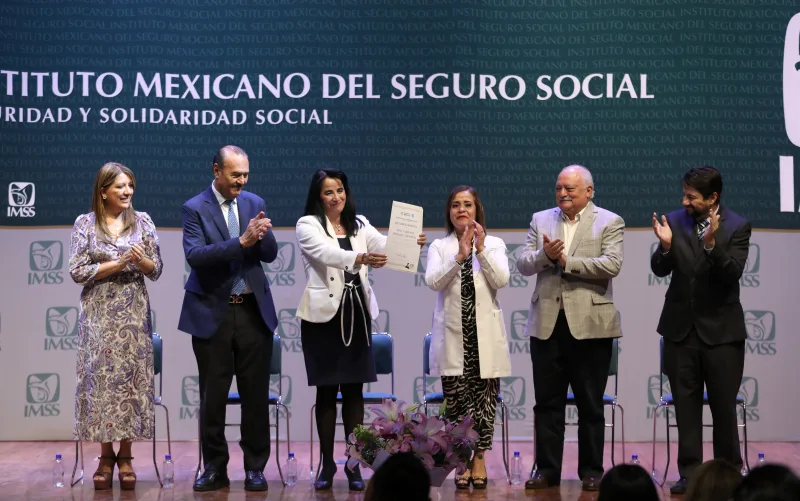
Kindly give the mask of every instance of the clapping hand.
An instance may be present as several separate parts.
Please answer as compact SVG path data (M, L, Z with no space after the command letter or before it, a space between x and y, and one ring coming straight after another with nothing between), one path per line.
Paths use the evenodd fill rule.
M262 239L272 226L270 219L265 217L264 211L261 211L255 218L251 219L243 235L239 236L240 244L244 247L250 247Z
M704 246L708 248L713 248L715 244L715 234L719 228L719 224L720 216L718 213L718 206L714 211L710 213L709 218L709 225L706 230L703 236Z
M662 215L660 223L656 214L654 211L652 218L652 223L654 232L658 239L659 239L660 245L664 252L668 251L671 247L672 231L667 220L666 216Z
M546 254L551 261L558 261L561 259L565 249L565 246L563 241L559 239L551 240L547 234L543 234L543 248Z
M485 241L486 233L484 229L477 221L472 221L472 227L474 231L475 239L475 248L478 253L482 252L485 247Z
M474 225L469 225L465 230L459 242L459 250L455 260L462 262L466 260L471 255L472 251L472 243L475 233L475 229Z

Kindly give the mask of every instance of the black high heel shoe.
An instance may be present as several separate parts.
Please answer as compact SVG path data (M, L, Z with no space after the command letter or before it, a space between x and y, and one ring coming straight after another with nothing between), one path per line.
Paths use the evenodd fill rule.
M324 465L320 471L317 479L314 484L315 491L322 491L331 489L332 485L333 478L337 471L337 467L335 463L331 465Z
M345 473L347 477L350 491L363 491L365 486L360 472L360 466L356 465L353 471L351 471L347 468L345 468Z

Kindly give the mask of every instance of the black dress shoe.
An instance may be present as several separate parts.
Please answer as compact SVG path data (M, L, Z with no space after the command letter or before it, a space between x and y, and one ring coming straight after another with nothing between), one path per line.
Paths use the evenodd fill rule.
M600 482L600 476L595 476L591 475L584 478L582 482L582 490L584 491L591 492L598 491Z
M345 468L345 473L347 477L350 491L364 491L364 483L360 471L359 465L356 465L352 472L347 468Z
M560 479L552 479L542 474L542 473L537 472L525 482L525 489L545 489L551 487L560 486Z
M333 477L337 471L337 466L334 464L330 466L323 466L320 472L317 480L315 481L314 486L315 490L322 491L331 489L332 485Z
M268 485L266 480L262 472L257 470L246 470L246 476L244 484L244 489L247 491L268 491Z
M220 471L211 468L207 468L200 477L196 479L193 485L193 490L201 492L217 490L229 486L230 482L225 471Z
M670 494L685 494L688 486L688 479L685 477L681 477L675 484L670 487Z

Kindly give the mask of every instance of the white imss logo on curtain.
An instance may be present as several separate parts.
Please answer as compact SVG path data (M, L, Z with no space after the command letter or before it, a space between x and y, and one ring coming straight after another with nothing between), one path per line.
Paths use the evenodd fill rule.
M783 67L783 94L785 126L788 139L796 146L800 147L800 13L793 16L787 27L785 39ZM800 207L795 206L795 197L794 162L793 156L781 156L779 160L780 194L780 212L800 212Z
M10 182L8 189L8 202L7 217L35 217L35 184L28 182Z
M60 410L58 402L60 397L60 376L56 373L37 373L28 375L26 383L26 398L27 404L24 410L24 417L28 418L35 417L54 417L60 415Z

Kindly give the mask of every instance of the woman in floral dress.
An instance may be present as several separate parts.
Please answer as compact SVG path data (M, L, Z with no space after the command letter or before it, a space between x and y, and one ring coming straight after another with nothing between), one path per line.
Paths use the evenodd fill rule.
M70 273L73 280L82 286L77 361L77 378L74 437L79 440L101 443L100 463L93 477L95 489L110 489L115 465L119 470L118 478L123 489L134 489L137 477L132 467L131 444L133 440L152 439L154 431L154 410L152 326L149 300L144 277L154 281L159 278L162 268L158 239L154 223L146 213L134 211L131 204L136 180L129 168L117 163L107 163L100 168L95 179L92 202L92 211L77 218L71 235L70 250ZM113 442L119 442L119 451L115 454Z

